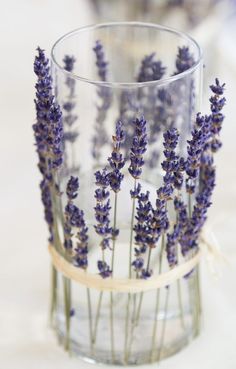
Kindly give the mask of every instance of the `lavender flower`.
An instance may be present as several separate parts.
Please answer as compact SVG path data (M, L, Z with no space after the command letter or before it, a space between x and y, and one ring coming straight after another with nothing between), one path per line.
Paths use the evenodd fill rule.
M155 53L151 53L150 55L144 57L143 61L142 59L140 70L137 78L137 82L143 82L159 80L162 78L165 73L166 69L167 68L163 66L161 61L154 61Z
M200 169L202 154L206 144L209 138L211 125L210 117L206 116L202 116L198 112L196 119L195 127L192 132L192 136L191 140L187 141L188 143L187 149L188 155L186 163L186 172L188 176L186 182L186 189L189 194L195 193L196 181L198 177Z
M176 128L172 128L168 130L163 134L164 140L164 149L163 154L164 152L165 159L161 164L164 171L166 172L163 179L165 184L158 190L158 195L160 199L164 199L168 200L171 196L174 190L174 188L181 189L183 181L183 173L185 166L185 162L183 158L179 158L175 151L178 143L179 134Z
M72 200L76 198L78 194L78 192L77 192L79 188L79 182L78 177L75 177L71 176L67 184L66 193L69 200Z
M99 275L103 278L107 278L111 276L112 274L112 273L111 269L110 269L108 264L104 261L98 261L97 266L98 264Z
M134 227L135 237L135 242L138 247L135 248L135 255L136 259L133 261L132 265L138 276L142 269L144 264L144 260L140 255L145 254L149 237L149 224L151 217L152 206L149 200L149 190L145 193L140 193L138 196L138 205L136 211L137 214L135 218L136 218L137 222Z
M75 250L75 254L73 257L73 259L75 266L86 269L88 265L87 253L88 255L88 234L87 236L88 229L85 222L84 217L84 212L74 205L73 200L78 196L79 182L78 177L71 176L67 184L66 191L68 202L65 208L64 236L65 238L64 242L64 246L66 250L72 251L73 246L72 237L72 228L76 228L76 237L78 241Z
M44 217L48 225L50 235L49 240L49 242L53 242L53 223L54 223L52 207L52 202L50 188L46 179L43 179L40 184L41 194L41 199L44 206Z
M107 68L108 62L105 61L105 55L102 43L98 40L97 40L94 48L93 49L95 53L96 57L96 64L98 68L98 74L102 81L106 81L107 75Z
M72 72L74 68L74 63L75 65L76 60L73 56L65 55L64 60L63 58L64 65L64 69L69 72Z
M77 213L75 225L77 228L77 232L76 237L78 241L75 250L76 253L73 258L75 265L83 269L86 269L88 265L88 260L87 256L88 252L88 228L86 225L84 218L84 212L79 209L78 208Z
M112 235L112 229L110 226L110 198L109 200L110 193L107 189L110 184L109 175L105 167L102 172L98 170L95 174L96 182L95 182L98 187L95 191L96 206L94 207L95 213L95 218L97 223L94 227L96 232L102 239L100 243L101 248L104 253L104 249L110 248L110 242ZM98 261L99 274L104 278L108 277L112 272L107 265L103 259L102 261Z
M64 138L64 142L69 142L73 144L78 136L78 132L76 130L72 130L72 127L78 117L77 115L73 113L74 110L76 106L75 98L76 100L75 91L75 86L76 82L75 79L74 79L69 76L66 77L66 82L65 82L68 88L68 95L67 99L63 104L63 108L65 113L63 119L63 121L67 127L67 130L65 131ZM73 72L74 66L76 60L73 56L65 55L64 60L63 58L64 65L64 69L69 72Z
M174 73L175 75L183 72L191 68L194 64L195 63L193 55L190 53L189 48L189 47L184 46L178 48L178 52L176 62L176 72Z
M108 142L108 138L106 130L104 126L104 123L106 119L107 113L112 101L112 90L108 87L102 86L97 89L97 94L100 100L100 105L97 105L97 114L95 128L95 133L92 140L93 147L92 148L92 153L93 157L99 160L101 155L100 151L103 146ZM92 49L95 53L96 58L96 62L99 78L100 76L101 81L106 81L107 77L108 69L107 67L109 63L105 61L105 55L102 43L100 41L96 41L95 47Z
M181 243L181 239L186 229L188 222L187 206L184 203L180 197L175 197L174 200L174 208L176 212L177 220L172 232L167 234L166 250L167 254L167 258L170 268L174 267L178 263L178 259L177 255L178 255L177 249L178 243L179 241ZM185 250L185 246L183 242L183 244L181 244L181 250L184 257L185 256L188 250Z
M215 85L210 86L211 90L215 95L210 97L211 109L211 117L212 123L211 128L212 138L211 145L211 149L213 152L217 152L221 146L222 144L218 137L222 127L223 119L224 121L224 116L221 112L221 111L224 106L226 101L225 97L220 97L222 96L224 92L225 84L221 85L219 81L216 77L215 84Z
M199 127L200 137L198 145L194 143L194 147L201 146L197 152L197 157L200 157L201 168L199 189L196 198L191 217L188 223L185 231L181 239L182 255L187 255L189 251L193 251L197 249L198 245L197 241L202 228L207 218L207 210L211 204L211 198L215 184L215 171L213 155L215 151L214 147L212 147L212 142L215 138L215 133L219 133L215 125L214 116L214 110L220 112L222 108L225 103L225 99L219 97L224 92L224 85L221 86L218 80L216 80L216 85L211 86L211 90L219 96L216 98L217 102L216 104L215 97L209 101L214 105L211 107L212 115L208 117L197 116L196 125ZM223 118L222 114L220 113L220 129ZM199 158L197 158L197 165L199 162ZM215 106L219 103L219 107ZM190 174L195 173L190 171ZM197 173L199 174L199 168Z
M146 125L146 121L143 117L140 119L137 118L134 122L135 126L135 134L133 138L133 142L132 144L130 156L130 160L131 162L128 170L132 177L136 179L140 178L142 172L142 168L144 164L143 156L147 149L147 140Z
M132 199L137 198L138 198L139 195L141 190L141 186L140 183L138 183L134 190L130 190L130 194Z
M113 170L109 175L110 186L112 190L116 193L120 190L121 181L123 180L124 176L120 171L124 166L125 165L125 161L121 152L120 151L121 146L122 142L124 142L125 138L125 134L123 130L122 129L122 123L119 121L116 125L116 135L112 137L113 141L113 150L111 155L112 156L108 158L108 161L110 165Z
M62 141L63 139L63 131L60 107L55 103L55 99L52 93L52 79L50 74L49 61L45 56L44 50L38 47L37 49L38 53L35 58L34 65L34 71L37 77L35 106L36 108L36 122L33 126L35 140L39 161L38 166L43 178L40 186L42 199L44 206L45 218L49 226L50 240L53 240L52 227L53 219L51 193L50 187L53 185L56 192L60 194L59 186L55 182L53 174L55 170L59 169L62 163L63 153Z
M67 184L66 191L68 202L65 208L65 212L64 231L64 246L66 250L72 250L73 246L72 239L72 226L75 226L75 223L74 218L76 218L78 212L78 208L73 204L73 200L77 197L79 186L79 182L77 177L75 177L71 176Z

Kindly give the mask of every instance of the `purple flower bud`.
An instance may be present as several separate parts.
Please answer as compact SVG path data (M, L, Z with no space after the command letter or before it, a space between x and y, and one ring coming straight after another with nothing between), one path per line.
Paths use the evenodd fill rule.
M97 264L99 272L99 275L103 278L107 278L111 276L112 274L112 270L111 270L106 262L99 260Z
M191 68L195 63L193 55L190 53L189 48L189 47L184 46L178 48L178 52L176 62L176 67L177 71L175 72L175 76L176 75L185 71Z
M75 177L71 176L70 179L67 184L66 193L69 199L72 200L76 198L78 194L78 192L77 192L79 188L79 182L78 177Z

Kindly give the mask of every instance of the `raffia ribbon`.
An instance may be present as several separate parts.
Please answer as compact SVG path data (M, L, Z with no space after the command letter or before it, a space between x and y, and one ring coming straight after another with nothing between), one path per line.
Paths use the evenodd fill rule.
M118 292L125 293L135 293L148 291L158 289L166 286L187 275L199 262L204 250L208 256L215 259L218 258L223 259L222 255L217 248L214 243L206 238L207 232L204 232L201 236L201 243L198 252L192 257L167 272L162 273L147 280L140 279L116 278L110 278L104 279L96 274L86 272L86 273L69 262L62 256L56 250L53 246L49 245L49 251L54 267L66 277L84 286L102 291Z

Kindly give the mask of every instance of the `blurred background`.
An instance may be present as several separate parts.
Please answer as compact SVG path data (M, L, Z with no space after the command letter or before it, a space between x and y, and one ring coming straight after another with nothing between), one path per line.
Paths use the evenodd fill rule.
M236 114L236 49L235 45L236 27L236 3L232 0L56 0L9 0L1 2L0 40L1 44L0 94L1 122L0 146L1 154L1 203L0 210L1 222L0 279L0 369L12 369L83 368L89 368L90 365L68 357L58 345L48 326L47 316L49 297L49 259L47 251L47 231L44 221L38 185L40 180L36 164L37 160L33 143L32 125L35 118L33 99L35 79L33 72L33 62L35 50L38 45L46 50L48 56L53 43L64 33L84 25L106 21L136 20L164 24L189 33L198 41L203 50L205 63L204 78L203 112L208 112L208 91L206 87L216 76L226 83L227 106L225 110L226 118L222 134L224 146L217 158L218 172L214 203L210 212L210 224L222 249L229 261L227 265L219 265L219 277L217 281L209 272L207 263L202 262L202 285L204 317L202 334L191 345L175 356L160 364L163 369L173 368L236 369L236 267L235 231L236 225L236 146L235 142L236 130L235 118Z

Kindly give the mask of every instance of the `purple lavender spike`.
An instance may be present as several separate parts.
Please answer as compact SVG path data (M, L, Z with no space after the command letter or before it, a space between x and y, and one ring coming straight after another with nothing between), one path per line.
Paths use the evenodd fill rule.
M100 245L103 253L105 249L110 248L110 243L112 236L112 229L110 226L110 198L109 200L110 194L108 188L110 184L109 175L106 168L104 168L103 171L96 171L95 176L96 186L98 187L95 191L96 206L94 207L95 213L95 218L97 223L94 227L96 232L101 238ZM98 266L99 274L104 278L109 277L112 272L107 265L104 260L100 261L99 259Z
M122 124L119 120L116 125L116 133L114 137L113 135L113 150L110 157L109 156L108 161L112 170L109 175L110 186L112 190L116 193L120 191L120 189L121 183L124 177L120 170L124 167L125 163L125 161L121 152L120 153L121 144L124 142L125 138L125 134L123 130L122 129Z
M147 149L147 140L146 125L146 121L143 117L140 119L137 118L134 122L135 128L135 133L133 139L132 148L131 146L130 160L129 173L131 174L134 179L136 179L140 178L142 172L142 168L144 164L143 156L145 153Z
M51 192L50 188L52 183L59 194L60 192L58 186L53 181L53 172L61 167L63 159L63 147L62 143L63 139L63 130L60 107L55 102L55 98L52 93L52 78L50 73L49 62L45 55L44 50L38 47L37 49L38 53L35 58L34 65L34 71L37 77L35 106L36 108L36 122L33 127L36 148L39 160L38 166L43 178L40 185L41 191L41 195L44 206L45 219L48 225L50 234L50 240L53 241L53 227L52 229L53 219Z
M211 129L212 135L212 139L211 144L210 142L212 152L216 152L221 148L222 144L218 137L222 128L222 124L224 119L224 116L221 111L225 105L226 101L225 97L220 97L223 95L225 87L225 83L221 85L218 79L216 77L215 84L210 86L211 90L215 95L211 96L210 100L209 100L211 104L211 116L212 124Z
M178 52L176 62L176 72L174 73L175 75L183 72L191 68L195 63L193 55L190 52L189 47L184 46L178 48Z
M94 135L92 139L93 146L92 147L92 154L95 159L99 160L101 156L101 149L108 141L108 137L104 123L106 119L107 113L109 109L112 102L112 90L108 87L102 86L97 89L97 95L100 101L100 104L97 104L97 114L95 128L94 126L95 131ZM105 59L105 54L104 49L102 43L98 39L93 50L95 54L97 70L101 81L105 82L107 80L108 68L107 69L108 63Z

